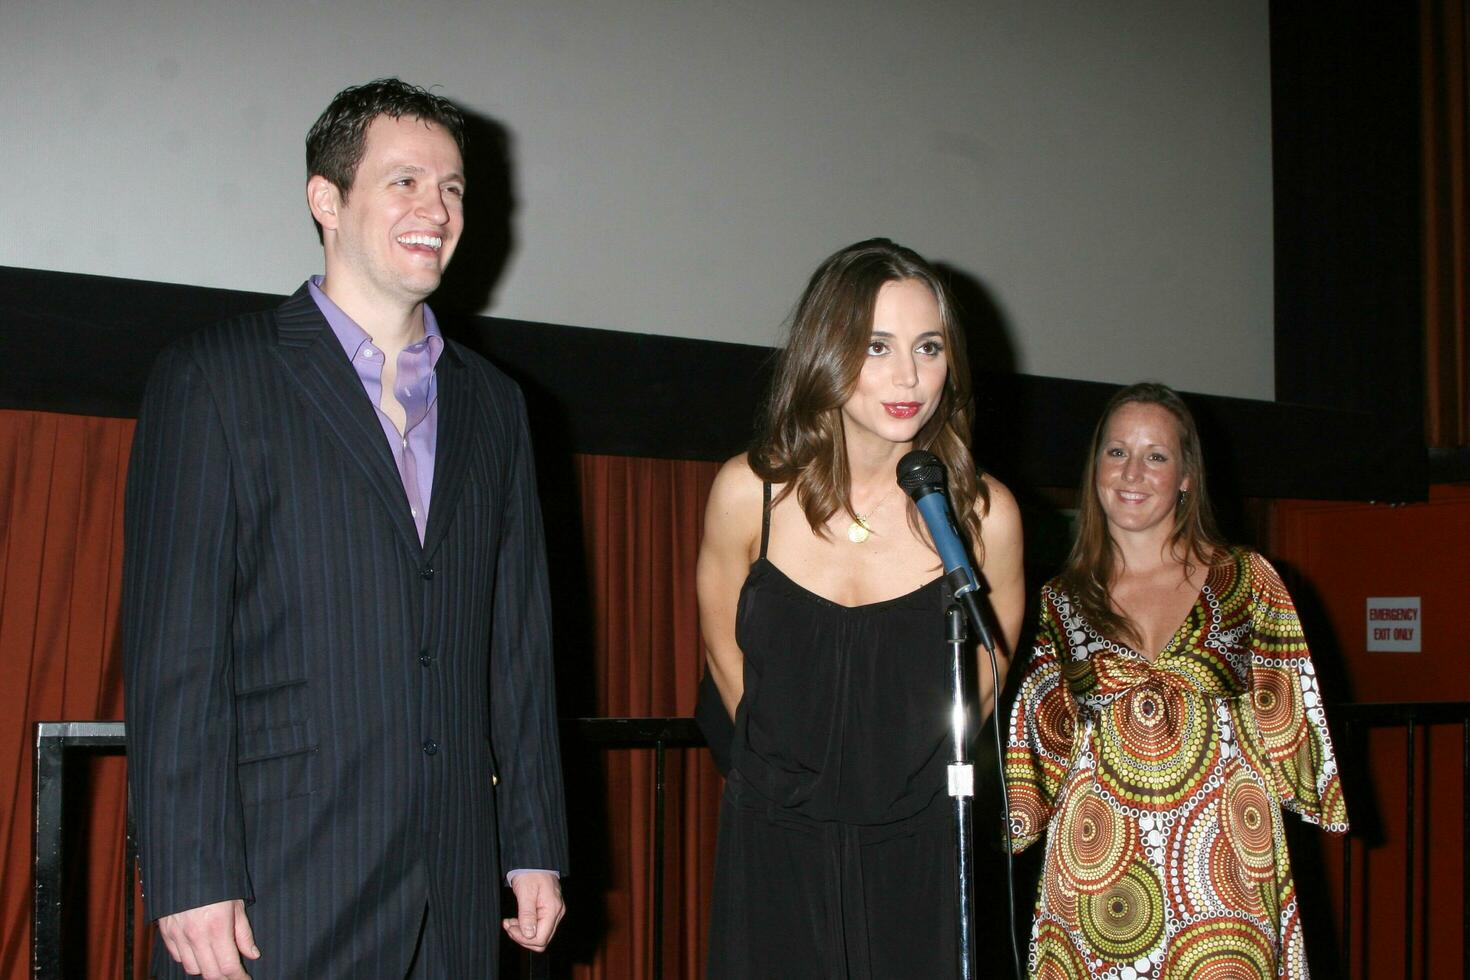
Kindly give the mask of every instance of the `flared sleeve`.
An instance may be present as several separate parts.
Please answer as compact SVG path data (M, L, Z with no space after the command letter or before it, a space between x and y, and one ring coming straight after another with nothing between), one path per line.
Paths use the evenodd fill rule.
M1264 778L1280 805L1331 832L1345 832L1349 825L1337 762L1327 726L1320 686L1295 606L1277 571L1261 555L1251 554L1248 559L1251 592L1250 683L1248 697L1241 700L1239 740L1243 751Z
M1067 649L1055 609L1053 586L1048 584L1041 596L1041 619L1031 659L1028 664L1011 712L1004 775L1008 794L1011 848L1018 853L1042 837L1054 812L1056 800L1071 765L1078 726L1078 708L1062 673L1061 654Z

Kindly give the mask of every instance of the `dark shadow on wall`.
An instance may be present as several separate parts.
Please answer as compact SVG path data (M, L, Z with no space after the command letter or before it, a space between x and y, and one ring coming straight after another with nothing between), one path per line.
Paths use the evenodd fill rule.
M1057 514L1038 484L1023 475L1028 471L1035 475L1041 468L1027 464L1039 445L1055 446L1056 428L1046 417L1053 407L1024 396L1017 382L1018 351L1013 328L991 289L978 277L954 265L942 262L935 265L949 288L959 322L963 328L974 403L973 455L978 468L999 478L1017 498L1025 517L1029 562L1033 520L1040 518L1049 529L1057 526ZM1076 457L1080 471L1081 454Z
M1006 386L992 384L993 377L1014 375L1018 357L1010 325L991 291L979 278L956 266L942 262L935 264L949 288L957 316L965 334L966 354L974 400L974 425L972 450L976 463L983 471L992 472L1019 496L1027 496L1035 488L1019 484L1019 450L1012 435L1016 430L1004 422L1017 408L1006 395Z
M981 371L997 373L1015 373L1018 365L1017 353L1009 324L991 290L976 276L950 263L938 262L934 265L948 287L960 321L964 329L968 356L972 376Z
M1226 541L1260 548L1266 544L1260 537L1260 529L1255 527L1244 495L1237 466L1241 450L1210 404L1192 396L1182 396L1195 418L1199 434L1209 500L1218 525Z
M431 303L436 313L474 315L490 307L516 244L514 220L519 203L512 160L513 136L499 121L467 111L465 115L465 158L466 180L464 229L450 265Z
M589 603L588 559L578 477L565 407L545 388L519 372L509 372L522 389L535 432L536 472L545 533L552 607L558 713L562 719L598 716L593 658L595 638ZM612 881L611 821L607 808L607 750L563 736L561 747L572 874L563 884L567 905L577 913L562 923L551 950L555 964L592 963L608 928L602 912ZM503 953L524 962L524 953L508 941L501 944ZM556 970L555 976L570 975L570 966Z
M1370 728L1348 728L1331 715L1331 705L1356 702L1346 670L1341 641L1318 591L1303 572L1273 556L1268 556L1291 594L1309 646L1323 701L1328 707L1328 733L1332 736L1351 827L1349 839L1360 844L1359 856L1383 845L1387 838L1383 817L1377 807L1378 787L1374 786L1368 742ZM1299 899L1308 962L1316 976L1349 976L1352 964L1342 961L1340 909L1335 905L1324 873L1325 833L1287 810L1283 812L1289 856ZM1361 872L1353 875L1359 886L1354 896L1353 929L1359 929L1378 913L1399 899L1363 893Z
M515 380L522 390L534 437L535 466L545 532L553 613L558 711L562 719L598 715L591 660L594 640L589 610L584 528L574 453L573 427L564 402L546 386L493 354L495 322L478 314L492 305L516 246L515 218L519 207L513 152L513 135L505 125L489 117L466 112L466 161L465 228L446 274L431 303L447 336L486 356ZM562 750L573 873L565 883L567 902L578 913L560 926L554 948L558 962L591 962L608 927L600 913L610 884L611 850L607 832L605 751L563 739ZM507 940L502 943L503 976L518 976L526 969L526 953ZM514 898L507 889L502 896L503 915L514 915Z
M1323 699L1327 705L1354 703L1357 699L1346 670L1342 644L1323 599L1309 578L1292 564L1272 555L1266 555L1279 573L1292 598L1311 653ZM1338 734L1330 716L1328 722L1333 735Z

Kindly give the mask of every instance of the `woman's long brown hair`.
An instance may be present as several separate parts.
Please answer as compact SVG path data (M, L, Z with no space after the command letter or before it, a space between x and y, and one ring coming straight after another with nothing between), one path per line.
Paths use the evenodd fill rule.
M779 354L761 432L749 456L751 468L762 480L781 485L777 503L794 491L814 533L828 537L827 522L841 509L855 521L841 409L855 388L870 343L876 299L883 284L914 279L930 289L940 308L947 369L946 380L936 411L917 434L913 447L932 451L947 467L949 497L958 521L983 562L980 518L974 513L977 499L988 509L988 496L971 457L972 395L963 335L944 281L928 262L912 250L880 237L846 247L825 260L811 278L793 314L788 342ZM908 504L909 525L922 540L929 540L913 503Z
M1211 565L1224 559L1229 546L1218 530L1206 490L1205 474L1197 426L1190 410L1174 390L1160 383L1140 382L1121 389L1112 396L1096 426L1083 472L1076 539L1059 579L1080 615L1104 636L1136 645L1141 639L1134 624L1110 603L1109 589L1115 573L1118 556L1117 546L1110 535L1096 485L1098 461L1109 421L1118 408L1131 403L1158 405L1172 414L1178 422L1181 460L1190 488L1176 508L1169 544L1172 553L1191 572L1195 561Z

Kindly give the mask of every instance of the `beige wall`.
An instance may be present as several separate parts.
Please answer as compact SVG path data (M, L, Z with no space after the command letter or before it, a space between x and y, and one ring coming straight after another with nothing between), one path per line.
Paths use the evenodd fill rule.
M433 86L510 129L517 187L516 248L486 312L534 320L770 345L812 267L840 244L884 233L971 274L986 287L1004 319L1016 368L1030 373L1118 382L1152 376L1192 390L1259 398L1273 397L1269 58L1266 2L843 2L838 0L461 2L4 0L0 4L0 165L11 184L0 198L0 264L286 293L321 263L302 197L302 135L337 88L386 73Z

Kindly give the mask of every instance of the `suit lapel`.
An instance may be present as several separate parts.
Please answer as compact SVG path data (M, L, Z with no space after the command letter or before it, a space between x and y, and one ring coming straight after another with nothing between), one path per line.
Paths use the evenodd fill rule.
M378 420L357 375L305 285L276 311L279 345L277 350L306 402L314 409L341 449L381 499L386 512L411 552L418 556L421 547L399 473Z
M473 414L474 393L469 370L451 345L447 344L436 365L437 405L437 433L433 485L424 543L424 554L432 555L452 521L455 506L465 481L475 429Z

